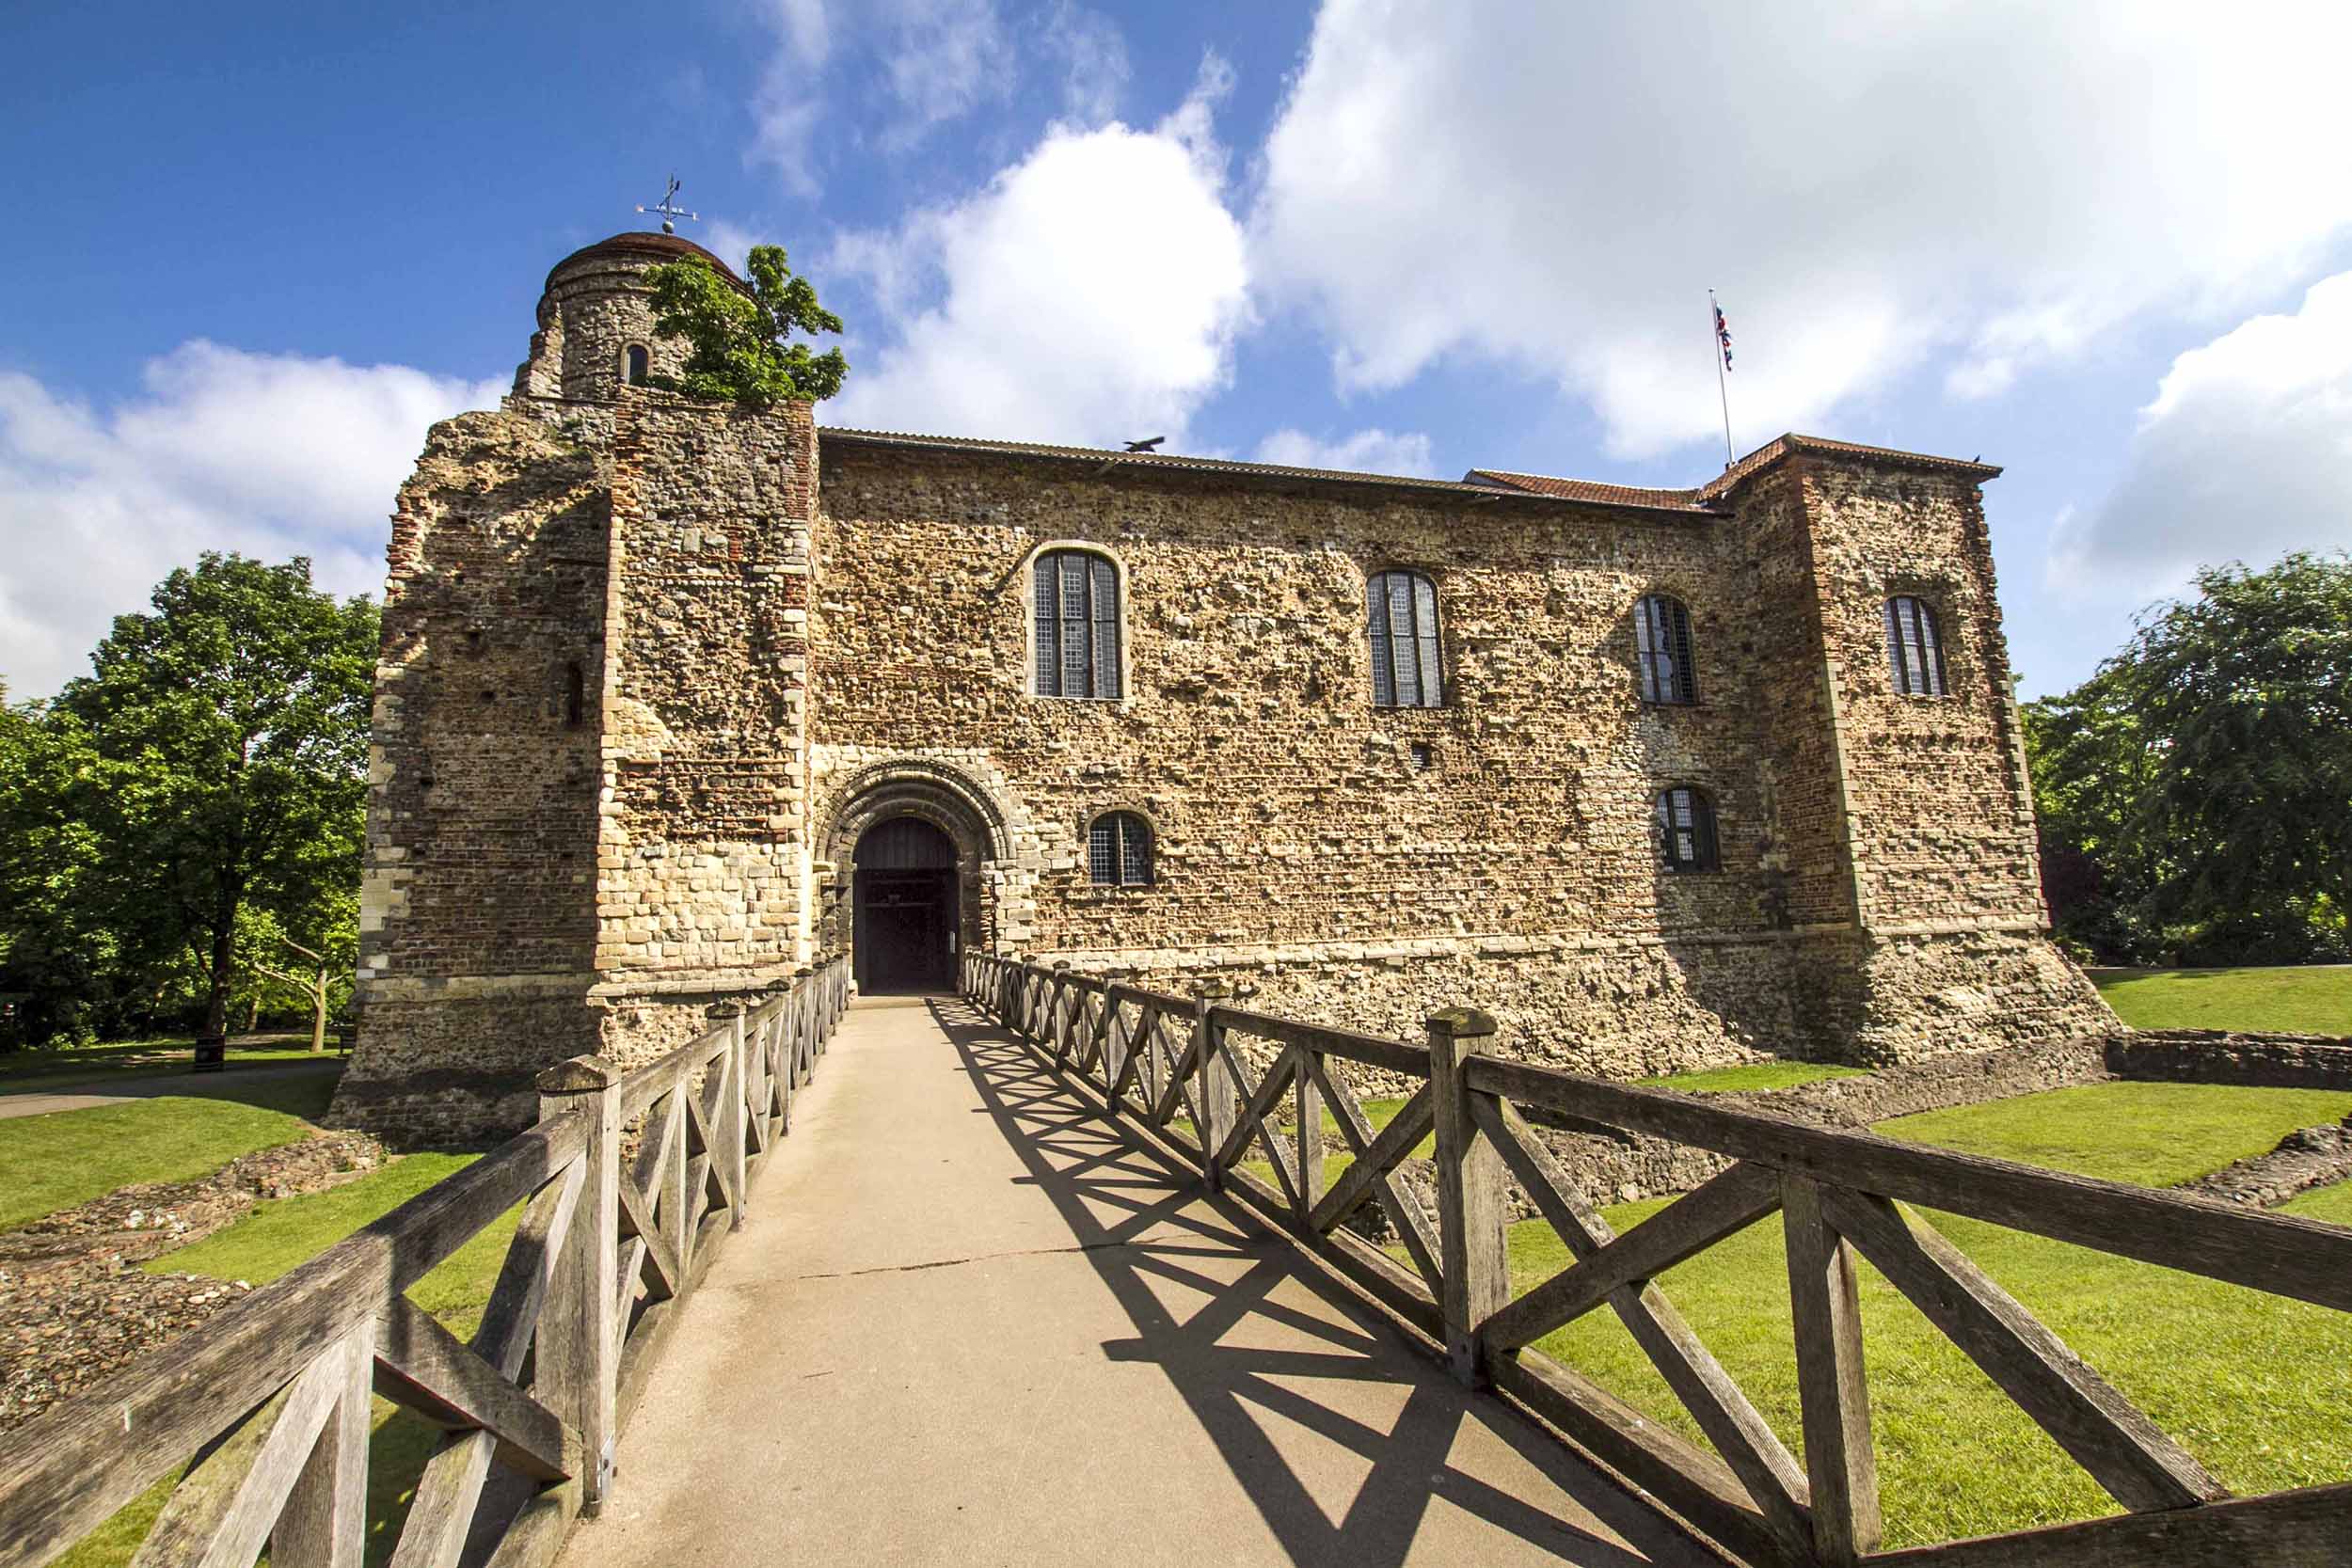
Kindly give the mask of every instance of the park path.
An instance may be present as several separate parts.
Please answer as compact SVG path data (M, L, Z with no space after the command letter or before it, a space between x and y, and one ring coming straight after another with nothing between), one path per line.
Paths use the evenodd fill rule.
M215 1094L226 1084L243 1085L275 1079L332 1076L342 1071L347 1060L337 1053L324 1058L268 1065L230 1066L222 1073L198 1075L185 1068L151 1074L141 1074L62 1084L16 1093L0 1093L0 1119L92 1108L149 1098Z
M1343 1289L1097 1115L1007 1034L961 1000L871 1000L853 1007L756 1186L745 1228L711 1266L619 1445L612 1501L571 1538L567 1567L790 1562L1012 1564L1579 1564L1600 1568L1717 1562L1632 1497L1488 1397L1470 1395Z

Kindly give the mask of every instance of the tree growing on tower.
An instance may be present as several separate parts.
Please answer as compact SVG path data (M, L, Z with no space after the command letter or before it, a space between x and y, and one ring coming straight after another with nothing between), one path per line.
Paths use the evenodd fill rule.
M697 255L650 267L644 276L652 290L658 337L685 340L691 351L681 375L655 374L651 385L691 397L734 402L757 408L787 400L820 401L837 393L850 368L838 348L818 356L807 341L791 341L791 334L842 333L842 319L820 306L813 283L790 271L782 246L758 245L750 250L748 289L724 277Z

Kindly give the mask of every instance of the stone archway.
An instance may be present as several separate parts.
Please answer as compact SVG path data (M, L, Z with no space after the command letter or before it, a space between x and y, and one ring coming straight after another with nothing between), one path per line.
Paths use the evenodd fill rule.
M819 917L824 950L854 949L858 935L856 872L859 846L872 831L894 821L913 819L943 832L953 850L952 951L996 947L1002 915L1000 869L1012 856L1011 837L1005 814L991 795L959 769L927 760L903 759L867 767L844 779L831 791L834 800L818 842L819 857L830 865Z

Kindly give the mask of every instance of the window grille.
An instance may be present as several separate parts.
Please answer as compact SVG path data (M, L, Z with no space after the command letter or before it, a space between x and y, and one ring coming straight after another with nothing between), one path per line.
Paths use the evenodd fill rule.
M1896 596L1885 602L1885 626L1888 655L1895 689L1901 694L1940 698L1947 695L1942 646L1933 610L1923 600L1911 596Z
M1655 814L1661 863L1669 872L1700 872L1719 869L1716 828L1712 804L1705 793L1691 786L1672 786L1661 792L1656 799Z
M1650 594L1639 600L1634 611L1641 700L1650 704L1687 705L1696 702L1689 612L1682 601L1664 594Z
M1124 886L1148 886L1152 880L1151 829L1137 814L1113 811L1096 818L1089 829L1089 862L1090 879L1097 885Z
M1103 556L1081 550L1052 550L1039 555L1034 569L1036 666L1036 688L1039 695L1115 699L1121 695L1120 589L1115 562Z
M1374 705L1386 708L1441 706L1443 684L1435 586L1429 577L1417 571L1394 570L1374 574L1367 584L1367 622L1371 646Z

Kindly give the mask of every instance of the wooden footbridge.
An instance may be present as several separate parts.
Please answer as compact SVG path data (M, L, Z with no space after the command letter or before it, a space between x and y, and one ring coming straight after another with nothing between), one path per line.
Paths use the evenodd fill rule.
M1737 1111L1503 1059L1482 1014L1441 1012L1411 1046L987 955L964 958L960 997L850 1004L838 958L651 1066L625 1073L592 1056L549 1070L535 1127L95 1391L0 1441L0 1568L48 1564L129 1509L161 1508L130 1561L272 1568L808 1561L1434 1563L2061 1565L2352 1563L2352 1485L2237 1498L1913 1212L1911 1203L2352 1311L2352 1231ZM2119 1515L1995 1538L1883 1551L1855 1267L1867 1258L2119 1502ZM1776 1213L1786 1234L1805 1464L1781 1442L1652 1281L1664 1270ZM1527 1117L1673 1138L1731 1158L1724 1173L1615 1236ZM1620 1317L1709 1443L1692 1445L1532 1347L1555 1327L1604 1307ZM501 1274L480 1323L462 1338L404 1293L469 1239L518 1213ZM381 1398L441 1431L403 1515L372 1513L370 1429ZM1503 1254L1507 1182L1514 1179L1576 1260L1515 1300ZM1350 1090L1365 1069L1419 1085L1376 1132ZM1399 1165L1434 1132L1435 1212ZM1385 1210L1399 1257L1343 1224L1368 1203ZM1326 1180L1324 1112L1353 1162Z

